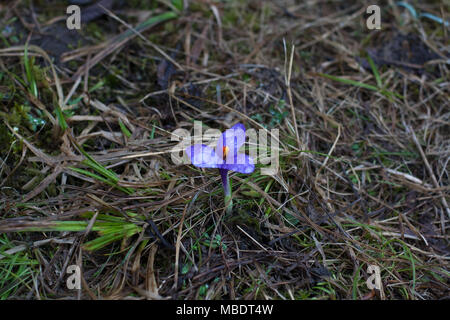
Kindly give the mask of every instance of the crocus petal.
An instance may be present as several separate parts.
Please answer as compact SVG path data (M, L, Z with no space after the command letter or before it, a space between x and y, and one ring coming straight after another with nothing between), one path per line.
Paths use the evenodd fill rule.
M217 156L221 159L225 158L223 156L224 146L228 147L228 152L232 154L237 155L238 151L245 142L245 125L239 123L222 133L220 137L217 142L216 150Z
M192 163L195 166L203 168L218 168L221 162L217 156L213 148L202 144L197 144L186 148L186 152Z
M246 155L243 153L239 153L235 155L234 159L235 160L230 163L228 163L232 161L228 161L220 165L219 164L219 168L238 172L247 174L253 172L255 168L254 161L250 156Z

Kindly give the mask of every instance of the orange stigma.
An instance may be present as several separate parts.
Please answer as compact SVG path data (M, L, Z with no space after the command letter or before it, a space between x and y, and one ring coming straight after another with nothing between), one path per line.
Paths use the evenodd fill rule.
M225 160L226 157L229 151L229 147L227 146L223 146L223 159Z

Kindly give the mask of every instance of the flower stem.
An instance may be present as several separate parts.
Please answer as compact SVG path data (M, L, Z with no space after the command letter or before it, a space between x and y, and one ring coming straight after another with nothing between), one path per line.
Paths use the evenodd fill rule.
M232 213L232 200L231 183L229 178L228 173L229 170L223 169L219 169L220 174L222 179L222 182L224 190L224 198L226 210L227 215L228 214Z

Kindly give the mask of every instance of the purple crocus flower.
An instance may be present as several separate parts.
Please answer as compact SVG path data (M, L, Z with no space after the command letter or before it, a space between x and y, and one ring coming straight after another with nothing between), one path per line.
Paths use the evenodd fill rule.
M218 168L221 175L223 185L225 192L225 199L228 203L227 208L227 212L231 211L231 186L229 182L228 173L230 171L234 171L247 174L253 172L255 167L253 158L243 153L239 153L239 150L245 142L245 126L239 123L222 133L217 142L216 148L214 149L208 146L201 144L196 144L187 148L186 152L193 165L202 168Z

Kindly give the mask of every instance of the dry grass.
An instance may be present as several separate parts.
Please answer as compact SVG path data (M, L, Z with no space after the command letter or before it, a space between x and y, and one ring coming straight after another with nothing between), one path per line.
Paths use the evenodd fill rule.
M25 1L12 1L0 15L0 31L13 28L0 36L0 148L0 233L0 299L20 299L440 299L449 297L448 187L448 163L450 154L449 115L448 28L428 19L413 20L403 8L382 4L382 31L369 31L365 25L367 3L350 1L267 2L263 1L191 2L188 10L155 25L138 26L142 21L172 9L161 4L126 7L117 4L103 17L85 24L80 35L69 33L55 40L51 37L64 29L58 16L65 5L39 1L32 6ZM230 217L225 214L219 176L212 170L201 170L189 165L174 165L170 158L171 134L176 128L192 129L194 119L219 130L241 121L248 128L280 129L280 169L275 176L261 175L259 168L250 175L233 174L234 212ZM66 289L67 265L82 265L82 291ZM368 265L380 266L383 288L372 292L366 285ZM429 1L415 9L448 19L449 7L438 1ZM418 36L399 41L398 33ZM372 53L372 68L364 52ZM418 51L422 62L413 59Z

